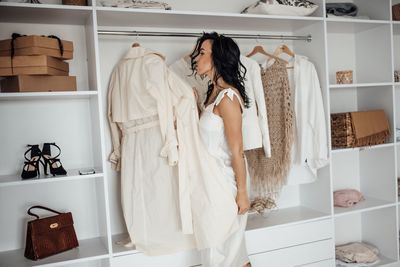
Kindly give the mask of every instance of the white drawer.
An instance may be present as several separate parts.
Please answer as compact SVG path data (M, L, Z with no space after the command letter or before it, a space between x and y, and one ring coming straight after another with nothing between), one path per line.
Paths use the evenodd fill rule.
M310 263L310 264L295 266L298 267L335 267L336 265L335 261L334 259L330 259L328 260L324 260L316 262Z
M333 267L332 262L334 258L334 246L333 239L304 244L302 245L285 248L257 254L250 256L252 267L296 267L300 266L315 267ZM317 262L321 262L320 264Z
M174 254L152 257L147 256L141 253L134 254L115 257L111 258L111 267L124 267L128 266L151 267L172 267L170 266L179 267L185 267L197 265L201 264L200 253L194 250L183 252Z
M329 219L325 219L316 221L292 225L288 225L270 228L261 228L246 231L246 240L248 252L249 254L253 254L297 245L333 238L332 229L332 221Z

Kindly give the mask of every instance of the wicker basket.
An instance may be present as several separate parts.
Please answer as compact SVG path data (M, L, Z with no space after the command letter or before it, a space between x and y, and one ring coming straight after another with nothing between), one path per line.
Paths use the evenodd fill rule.
M354 132L352 126L352 119L350 111L345 113L337 113L331 114L331 138L332 148L351 148L363 146L370 146L374 145L383 144L387 142L387 136L383 135L376 135L375 139L367 144L361 144L356 140Z
M62 4L65 5L73 5L86 6L87 4L87 0L62 0Z
M339 84L352 84L353 82L353 71L351 70L347 70L345 71L337 71L336 74L336 83Z
M348 111L347 113L339 113L331 114L331 138L332 148L346 148L355 147L355 137L353 132L352 125L351 115Z
M395 70L394 73L394 81L396 82L400 82L400 70Z

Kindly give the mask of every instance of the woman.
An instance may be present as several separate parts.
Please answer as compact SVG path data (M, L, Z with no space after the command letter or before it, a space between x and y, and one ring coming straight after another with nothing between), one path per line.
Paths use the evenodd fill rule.
M233 39L214 33L205 33L198 40L191 56L192 70L201 76L208 76L210 82L204 103L205 108L200 117L200 133L209 153L214 156L224 171L227 182L231 184L238 208L238 221L241 228L229 237L224 243L216 247L206 249L201 251L203 266L210 267L250 267L244 236L247 219L247 212L250 206L248 195L248 181L242 141L242 114L244 107L248 107L249 101L245 91L244 82L245 68L240 61L240 51Z

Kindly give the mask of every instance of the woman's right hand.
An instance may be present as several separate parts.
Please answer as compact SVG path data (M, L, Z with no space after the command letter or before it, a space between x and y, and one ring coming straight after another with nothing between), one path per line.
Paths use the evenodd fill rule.
M247 194L247 191L238 191L237 194L236 198L236 202L238 207L238 213L241 215L245 214L250 208L250 202L249 198Z

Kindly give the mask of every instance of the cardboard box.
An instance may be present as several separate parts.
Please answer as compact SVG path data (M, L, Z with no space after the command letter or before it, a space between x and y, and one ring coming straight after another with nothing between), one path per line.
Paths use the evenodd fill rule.
M2 92L34 92L57 91L76 91L76 76L38 76L20 75L16 76L8 77L0 81L1 89Z
M69 72L69 64L59 59L49 56L42 55L38 56L16 56L11 59L11 57L0 57L0 76L30 75L47 75L64 76L68 76Z
M41 55L46 55L51 56L62 59L73 59L73 43L70 41L62 40L64 52L62 56L57 39L42 36L34 35L29 36L25 36L19 37L15 39L15 56ZM11 56L11 46L12 40L9 39L5 40L0 40L0 56Z

